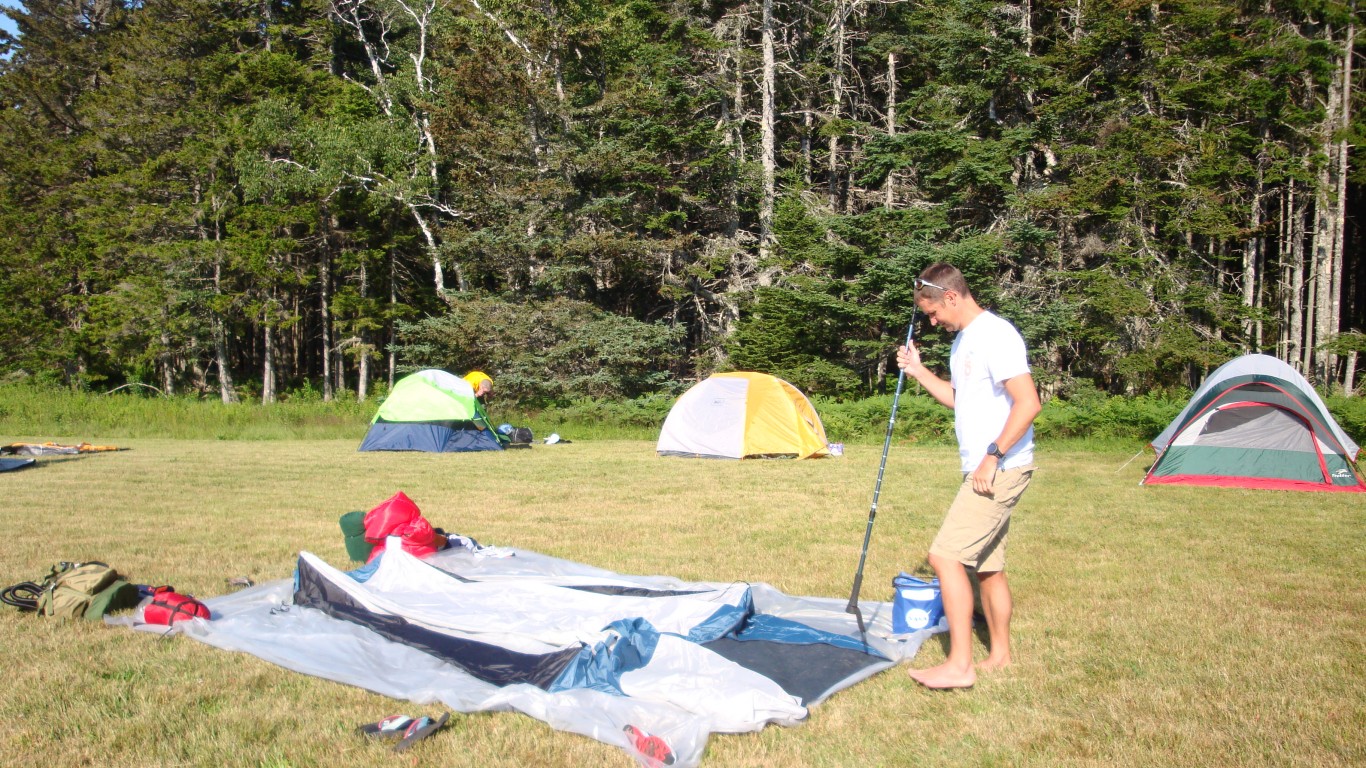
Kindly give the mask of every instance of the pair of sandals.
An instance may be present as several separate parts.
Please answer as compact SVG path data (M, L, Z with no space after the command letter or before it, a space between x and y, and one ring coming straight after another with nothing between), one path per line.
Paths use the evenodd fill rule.
M398 743L393 748L395 752L403 752L419 741L443 727L449 719L449 713L443 713L436 719L425 716L415 719L406 715L392 715L377 722L364 724L357 727L357 732L366 736L382 739L398 739Z

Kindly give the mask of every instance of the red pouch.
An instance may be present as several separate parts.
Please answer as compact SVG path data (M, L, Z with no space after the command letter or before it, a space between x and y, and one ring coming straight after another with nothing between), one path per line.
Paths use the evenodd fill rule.
M180 594L164 587L154 594L151 601L143 608L143 622L150 624L170 625L175 622L197 618L211 619L211 612L204 604L192 596Z

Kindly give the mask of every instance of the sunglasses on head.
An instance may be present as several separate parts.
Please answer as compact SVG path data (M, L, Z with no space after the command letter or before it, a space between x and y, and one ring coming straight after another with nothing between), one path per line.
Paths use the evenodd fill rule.
M916 290L926 287L937 289L943 292L948 292L948 289L929 281L917 277L914 281L914 286Z

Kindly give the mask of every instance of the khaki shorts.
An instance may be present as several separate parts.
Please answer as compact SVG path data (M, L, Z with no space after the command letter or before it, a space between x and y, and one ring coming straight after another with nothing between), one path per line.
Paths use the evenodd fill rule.
M974 490L970 475L965 475L964 480L930 548L931 554L955 560L980 572L991 573L1004 570L1006 545L1012 509L1029 484L1035 466L1030 466L998 471L993 480L993 496L978 495Z

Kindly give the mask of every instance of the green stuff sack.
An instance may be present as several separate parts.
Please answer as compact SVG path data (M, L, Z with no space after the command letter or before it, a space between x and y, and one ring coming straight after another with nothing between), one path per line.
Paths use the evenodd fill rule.
M140 601L137 586L123 579L113 568L101 562L71 563L64 562L54 566L45 582L36 608L41 615L60 618L75 618L98 619L109 612L134 606Z
M365 539L365 511L352 511L342 515L339 519L339 524L344 536L345 547L348 555L352 561L365 563L373 550L374 545Z

